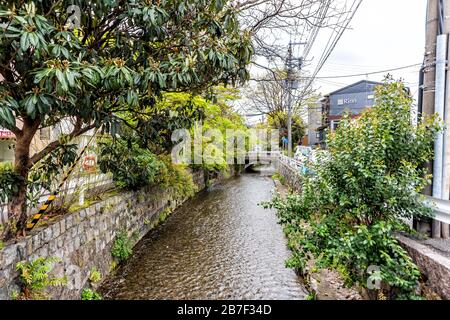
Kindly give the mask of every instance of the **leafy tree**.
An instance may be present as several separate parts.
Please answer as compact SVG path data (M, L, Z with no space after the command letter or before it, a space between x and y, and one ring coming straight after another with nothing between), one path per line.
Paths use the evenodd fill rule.
M201 156L195 154L201 150L194 147L193 157L199 157L203 160L201 165L193 164L194 169L199 167L209 171L219 172L228 169L227 156L226 152L233 152L233 159L236 160L236 157L243 156L249 143L249 135L243 117L233 110L229 103L239 98L237 92L223 87L214 87L216 100L214 101L201 98L197 101L202 107L204 111L204 115L201 130L202 136L202 141ZM228 140L227 133L233 132L242 136L244 140L243 150L239 145L235 145L228 150ZM194 127L191 131L193 137L195 128Z
M10 163L6 162L4 163L0 163L0 203L6 203L11 200L18 190L16 183L21 177L21 176L14 172L13 167Z
M103 172L111 172L113 175L113 179L118 187L132 190L136 190L147 185L152 185L155 181L157 176L163 165L151 151L147 149L141 148L135 143L121 139L109 140L100 142L99 167Z
M244 81L249 77L246 68L253 52L249 34L240 30L236 15L236 10L225 1L209 0L171 0L147 1L143 0L89 1L46 1L0 0L0 125L12 131L16 137L14 171L22 178L17 180L18 191L8 205L10 218L16 221L19 230L24 229L26 218L26 195L29 172L34 166L72 139L102 125L106 131L115 133L121 113L137 114L153 107L158 96L164 91L187 91L201 92L218 83ZM64 137L52 142L35 154L30 154L30 144L39 129L55 126L64 122L71 122L71 130ZM80 16L80 27L70 28L75 16L73 10L68 10L71 5L78 5ZM11 226L6 229L6 237L12 237Z
M164 165L162 167L157 179L158 186L163 189L168 190L171 192L173 198L179 200L184 200L193 196L194 196L198 189L197 185L194 183L192 174L189 171L186 165L173 163L170 156L160 156L160 159Z
M385 290L385 296L392 298L413 298L420 273L412 260L394 237L394 232L409 230L401 221L415 217L430 217L430 210L423 203L422 189L430 179L422 165L434 156L432 143L441 126L435 118L426 119L415 127L411 122L412 97L405 92L403 83L395 82L388 78L385 84L377 89L375 106L361 115L356 121L349 116L345 117L336 131L328 136L329 151L319 156L317 163L311 165L315 174L303 176L301 191L284 199L276 198L272 204L278 211L282 223L289 238L289 244L294 253L287 265L303 270L308 259L314 258L317 266L333 268L341 272L349 283L358 282L365 287L367 280L382 280L381 290ZM366 273L370 265L378 266L380 270L372 274Z
M173 146L172 139L172 133L177 129L191 128L196 121L201 121L204 116L204 112L203 105L199 102L202 98L191 93L183 92L166 92L158 99L152 108L147 108L145 113L135 115L128 123L133 130L120 135L123 138L133 138L137 143L143 147L148 148L155 154L163 154L169 152Z
M286 135L287 137L288 131L288 116L286 112L280 111L269 114L268 119L268 124L270 128L280 130L280 135ZM306 133L306 128L304 122L301 117L297 115L293 115L292 120L292 137L293 143L300 143L302 139Z

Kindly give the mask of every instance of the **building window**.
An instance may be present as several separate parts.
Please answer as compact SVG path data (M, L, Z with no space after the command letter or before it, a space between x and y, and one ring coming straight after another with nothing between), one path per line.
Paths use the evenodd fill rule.
M339 121L332 121L331 124L331 130L334 131L339 127Z
M374 94L369 94L368 96L368 100L373 100L374 98Z

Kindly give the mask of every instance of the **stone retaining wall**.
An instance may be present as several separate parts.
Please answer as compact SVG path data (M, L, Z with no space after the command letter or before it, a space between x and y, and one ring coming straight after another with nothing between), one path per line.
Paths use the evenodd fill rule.
M423 284L425 291L433 294L437 294L441 299L450 300L450 258L425 245L422 244L417 241L398 234L397 238L400 243L412 258L420 270L423 276L425 281Z
M67 277L67 284L60 287L49 288L48 293L52 299L80 299L82 289L87 285L91 270L94 266L104 277L114 269L115 263L111 255L111 249L117 233L122 230L126 232L135 244L158 222L160 215L179 206L184 201L176 201L170 191L161 191L154 188L146 188L135 192L125 192L108 198L80 211L65 215L43 227L36 229L32 234L20 239L15 243L8 243L0 252L0 300L11 299L13 293L19 291L16 267L17 262L24 260L30 261L40 257L58 257L62 261L55 263L51 274L60 277ZM200 171L193 174L194 181L200 190L205 188L204 172Z
M291 189L296 190L300 190L301 188L301 177L299 172L294 169L283 162L279 160L278 167L278 171L280 175L284 177L286 183Z

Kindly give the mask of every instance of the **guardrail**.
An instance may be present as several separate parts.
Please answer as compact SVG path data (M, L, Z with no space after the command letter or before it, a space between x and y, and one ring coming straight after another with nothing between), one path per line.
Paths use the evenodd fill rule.
M450 201L446 200L439 199L427 196L426 204L432 208L434 212L435 216L433 217L434 219L445 223L450 224Z

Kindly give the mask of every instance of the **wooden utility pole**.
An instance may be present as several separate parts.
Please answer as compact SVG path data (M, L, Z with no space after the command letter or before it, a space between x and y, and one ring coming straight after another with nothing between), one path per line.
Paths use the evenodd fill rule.
M448 50L448 36L450 33L450 22L447 18L450 12L450 0L428 0L427 5L426 38L426 44L423 71L423 97L421 103L421 111L424 116L431 115L437 112L442 119L445 118L450 123L450 78L447 70L447 80L443 79L442 75L448 64L442 56L437 60L436 54L438 37L440 52L443 50ZM429 173L432 173L434 168L434 184L425 188L424 193L445 200L449 200L450 192L450 183L449 179L450 175L450 133L447 129L443 136L440 136L435 145L435 167L431 162L427 165ZM433 219L431 231L433 238L448 238L449 226ZM447 35L447 42L443 45L442 40L446 37L443 35ZM438 65L439 72L435 69Z
M436 55L436 43L438 32L438 4L439 0L428 0L427 3L426 30L426 38L424 62L422 71L423 73L423 87L422 107L419 116L420 117L434 114L435 92L435 77L436 71L435 67ZM436 236L434 233L439 229L439 235L440 233L440 226L437 221L433 220L432 225L432 235ZM424 194L431 196L432 194L432 186L428 185L424 190ZM433 163L429 162L427 165L427 170L430 175L433 171Z
M435 93L435 72L436 50L436 41L438 33L438 0L428 0L426 28L426 42L424 62L424 78L423 89L422 112L425 115L431 115L434 113ZM431 196L431 186L427 188L425 193Z
M293 156L292 152L293 150L292 135L292 113L293 109L292 102L293 91L298 88L296 82L294 71L295 66L300 69L302 68L303 60L302 58L294 58L293 53L293 45L303 45L307 43L301 42L295 42L297 43L290 42L288 49L288 55L286 61L286 65L287 77L285 83L286 89L288 93L287 109L288 113L287 130L288 128L288 156L291 157Z
M292 157L292 145L293 147L292 138L292 96L294 76L293 71L293 62L292 45L293 44L289 43L287 63L287 80L286 82L288 94L288 117L287 121L288 137L288 157Z

